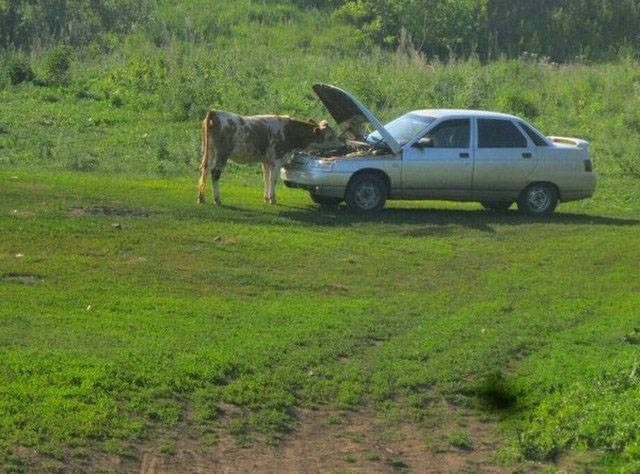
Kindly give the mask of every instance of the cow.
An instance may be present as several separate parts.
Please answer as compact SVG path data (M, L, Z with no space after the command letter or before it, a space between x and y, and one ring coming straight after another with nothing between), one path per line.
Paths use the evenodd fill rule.
M239 163L262 163L264 183L264 201L271 204L276 204L275 187L279 170L288 155L295 151L304 149L314 144L321 146L335 146L339 141L337 136L324 120L318 123L291 118L287 116L267 115L243 116L228 112L211 110L206 115L202 122L201 131L201 147L202 157L200 165L200 176L198 184L198 203L204 203L205 196L206 177L210 169L213 183L213 199L215 204L220 204L219 179L229 158Z

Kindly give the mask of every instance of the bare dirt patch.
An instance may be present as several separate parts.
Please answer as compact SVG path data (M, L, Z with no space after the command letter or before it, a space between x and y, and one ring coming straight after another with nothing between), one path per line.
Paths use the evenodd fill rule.
M156 438L141 445L131 445L123 455L87 452L81 457L67 451L64 461L44 458L32 449L18 447L14 452L32 472L100 472L158 474L218 473L222 474L253 473L421 473L429 474L468 473L523 473L548 471L553 468L568 472L577 472L580 465L587 466L589 462L577 463L569 456L560 464L528 463L505 466L496 463L495 452L501 443L494 420L469 412L463 412L444 402L435 408L433 418L419 424L411 422L379 418L373 409L365 409L355 412L338 412L326 409L298 410L298 422L276 447L262 440L254 440L248 444L232 437L225 428L205 435L194 427L188 416L173 431L162 433ZM241 413L244 409L233 405L223 404L221 408L223 426ZM454 442L459 431L464 430L466 442L462 444Z
M213 243L224 246L231 245L233 245L237 243L237 242L236 238L218 235L212 239Z
M378 419L372 410L336 414L325 410L305 410L299 412L299 421L292 434L288 436L276 447L261 445L243 447L232 437L223 435L215 446L203 448L197 437L185 437L177 441L171 454L161 454L161 448L151 447L143 450L140 468L141 474L214 472L221 473L294 473L339 472L391 473L398 472L440 473L477 472L494 473L514 471L494 464L493 460L494 450L498 444L494 424L481 422L477 419L469 420L467 426L472 446L466 449L439 446L435 449L432 440L433 434L414 424L406 422L391 422ZM435 427L433 431L438 432L444 427Z
M329 294L345 294L349 293L349 287L341 284L335 283L328 283L330 284L325 284L321 286L321 290Z
M11 282L31 285L36 284L42 281L42 277L36 275L26 274L8 273L0 276L0 281L5 282Z
M10 214L15 217L35 217L36 213L32 211L13 209Z
M149 217L150 213L147 210L122 208L109 206L90 206L88 207L73 207L69 208L67 214L72 217L78 217L86 215L97 216L102 216L100 215L109 216L132 217Z

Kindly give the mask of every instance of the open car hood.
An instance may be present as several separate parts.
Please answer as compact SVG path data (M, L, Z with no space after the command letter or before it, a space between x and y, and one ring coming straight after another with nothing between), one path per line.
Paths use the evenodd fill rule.
M339 133L346 134L357 140L362 140L365 133L365 128L367 123L371 124L378 132L387 146L395 153L399 152L401 148L397 142L389 133L382 124L365 106L349 93L335 86L323 84L314 84L313 89L325 106L338 125Z

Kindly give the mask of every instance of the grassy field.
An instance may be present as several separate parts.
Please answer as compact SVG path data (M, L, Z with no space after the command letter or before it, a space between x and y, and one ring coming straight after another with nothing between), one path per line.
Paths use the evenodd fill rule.
M640 62L631 50L612 56L610 63L590 64L585 56L563 65L531 54L481 63L477 56L442 61L419 52L406 37L392 50L323 10L300 8L294 3L239 0L196 1L127 3L131 8L154 8L141 25L98 25L95 11L68 32L87 36L71 48L42 41L25 50L3 50L0 59L0 471L135 470L149 449L174 459L185 437L206 451L236 439L242 446L280 446L306 434L304 421L359 416L363 424L411 425L419 455L442 451L472 456L488 446L490 453L479 469L493 463L511 470L559 469L634 472L640 471L640 109ZM321 119L328 116L309 89L314 82L335 83L353 92L384 121L417 107L487 108L525 116L545 133L586 138L601 180L594 199L560 206L558 214L542 221L510 213L488 213L475 204L395 202L374 219L318 210L302 192L279 188L279 206L262 205L260 169L229 164L222 181L223 207L195 206L199 119L211 107L247 114L274 113ZM389 469L416 468L409 460L371 453L348 459L345 466L373 470L376 458ZM109 11L127 23L131 16L107 3ZM469 418L492 427L494 434L485 436ZM36 15L21 19L47 22Z
M428 433L440 401L499 418L502 436L495 462L506 464L588 454L589 464L632 472L640 467L640 368L640 279L636 269L640 259L638 182L604 179L594 200L564 206L549 220L534 220L513 212L489 214L476 205L393 203L375 219L318 211L304 193L283 189L279 206L263 206L258 176L246 170L223 183L225 207L196 206L194 179L129 178L113 175L1 169L0 214L0 464L4 470L56 469L76 463L85 466L106 453L137 459L140 444L169 432L178 436L186 418L205 445L228 433L249 444L256 439L275 443L294 424L296 408L323 408L335 413L373 406L378 416L410 419ZM231 419L222 407L238 407ZM465 443L453 440L450 449Z

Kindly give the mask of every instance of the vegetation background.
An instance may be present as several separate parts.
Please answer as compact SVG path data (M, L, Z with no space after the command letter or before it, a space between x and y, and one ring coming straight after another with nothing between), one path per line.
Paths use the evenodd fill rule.
M198 142L191 125L209 106L246 113L277 113L321 117L327 115L309 91L315 81L338 83L355 93L385 119L415 106L490 108L523 115L547 132L577 135L592 140L600 171L638 176L640 116L636 54L640 46L636 27L640 22L638 1L598 1L592 0L509 2L493 0L473 1L254 1L196 0L180 3L165 1L44 1L6 0L0 3L0 84L4 105L0 124L1 163L35 164L79 170L147 171L174 174L192 172L196 162ZM20 141L34 146L15 146ZM65 116L51 118L62 110Z
M640 463L638 239L632 218L637 219L640 172L640 3L636 0L316 0L188 0L0 0L0 191L3 232L1 272L60 272L59 285L12 291L4 281L0 325L0 461L8 469L29 468L16 446L31 446L55 460L87 456L87 444L95 443L99 450L120 453L127 442L143 439L154 426L179 424L185 398L194 404L196 424L207 425L218 416L220 399L248 409L249 414L232 426L232 431L282 433L292 423L292 407L330 400L347 409L371 398L384 409L402 398L419 419L434 387L462 406L486 398L517 407L502 420L509 434L501 456L508 460L555 460L571 449L592 452L608 467L633 472ZM467 214L436 230L414 225L395 214L385 223L353 222L343 216L333 223L261 210L248 212L192 210L191 192L199 157L198 121L209 107L249 114L274 113L326 118L310 87L318 81L338 84L351 91L384 120L419 106L493 109L525 116L544 132L588 139L602 184L594 201L568 206L574 214L553 224L522 222L513 217L489 219L497 235L486 241L487 219ZM400 283L419 257L393 249L409 249L429 258L429 284L419 278L392 292L363 264L363 281L351 285L344 300L334 295L318 304L328 285L312 270L289 274L291 266L304 268L303 260L282 261L255 236L256 228L276 244L281 231L294 229L289 245L339 281L374 248L374 264ZM192 302L201 285L176 262L185 257L195 266L199 232L220 232L245 246L240 250L204 250L227 267L193 271L202 278L223 278L227 293L248 301L238 307L221 297L206 302L222 309L214 322ZM105 237L98 217L81 224L69 220L65 209L103 199L154 208L160 216L138 226L122 248ZM113 281L106 310L85 326L69 303L97 290L104 280ZM258 184L260 169L231 165L228 191L239 200L245 184ZM142 248L158 267L120 268L101 252L126 253ZM25 243L44 250L40 260L16 262L14 256ZM26 226L14 216L27 204L47 218ZM58 325L54 329L40 322L33 300L50 308ZM148 238L170 239L183 238L175 249L158 250ZM282 286L293 292L284 321L279 318ZM363 353L371 338L385 342L377 359ZM183 318L179 330L157 315L154 301L161 301L162 315ZM492 335L477 346L470 344L482 325ZM518 360L516 374L486 371L487 367L505 367ZM313 383L298 374L315 364L319 378ZM612 219L581 217L584 210L615 215ZM54 235L77 236L86 234L86 240L59 242ZM176 356L173 349L187 343L198 350ZM356 256L337 253L331 241L342 243ZM204 327L216 334L217 348L198 329ZM77 345L77 355L59 341L66 336ZM68 270L93 261L89 274ZM254 267L276 272L260 281ZM36 175L48 184L18 184ZM424 300L419 282L435 287ZM97 327L115 349L95 339ZM163 360L167 370L156 372L155 357ZM259 310L269 316L255 321L249 317ZM121 314L133 315L128 326L120 321ZM399 306L406 308L400 323L395 316ZM153 331L160 331L169 341L155 340ZM300 315L315 307L311 320ZM457 253L460 243L474 248ZM377 308L381 293L388 304ZM80 248L83 256L68 260Z

